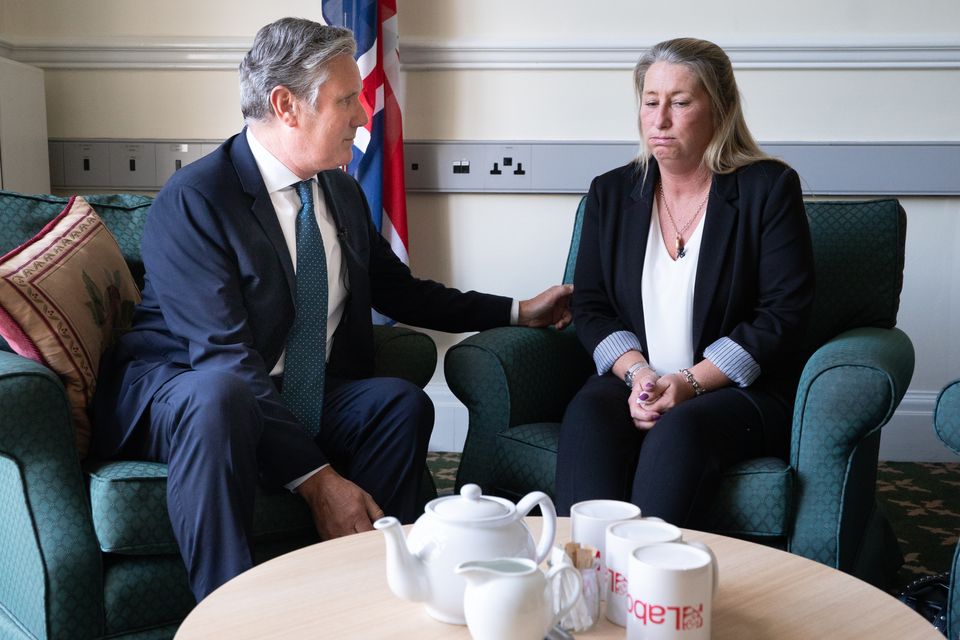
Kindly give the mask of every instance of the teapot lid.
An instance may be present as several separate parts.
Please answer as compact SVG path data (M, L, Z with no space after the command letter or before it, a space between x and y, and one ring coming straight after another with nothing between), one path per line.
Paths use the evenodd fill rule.
M492 523L513 515L516 509L514 504L505 499L491 496L483 496L480 487L475 484L466 484L461 488L460 495L448 496L432 500L427 506L427 511L432 512L443 520L451 521Z

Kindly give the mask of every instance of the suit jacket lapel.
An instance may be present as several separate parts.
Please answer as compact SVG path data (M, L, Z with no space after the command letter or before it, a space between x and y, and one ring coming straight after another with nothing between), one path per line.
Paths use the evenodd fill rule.
M634 308L638 310L631 323L634 331L647 354L644 315L642 295L642 274L646 253L652 214L654 188L659 178L659 169L655 161L650 161L646 177L639 176L623 213L625 217L623 223L624 232L623 237L631 239L632 243L627 249L626 256L630 263L630 272L635 275L629 278L628 299L639 301L638 305Z
M295 296L295 275L292 260L274 207L246 139L246 127L242 132L235 137L231 152L232 159L244 191L253 201L251 209L256 219L276 251L281 262L291 295Z
M693 344L695 353L700 353L707 345L701 344L708 314L721 278L730 277L724 270L724 266L739 215L738 200L739 196L737 180L734 173L714 177L705 217L694 293L692 327L693 331Z
M363 262L357 255L356 250L352 243L352 236L362 232L351 223L354 219L344 214L342 197L331 183L327 170L318 174L318 182L323 193L328 210L333 220L338 233L337 241L339 241L346 265L347 265L349 282L354 282L354 269ZM339 168L331 171L341 171Z

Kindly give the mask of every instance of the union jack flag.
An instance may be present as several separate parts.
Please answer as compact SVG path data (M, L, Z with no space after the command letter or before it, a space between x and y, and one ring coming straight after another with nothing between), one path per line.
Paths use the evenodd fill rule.
M408 263L408 238L403 165L403 147L401 113L395 91L399 84L399 62L396 0L322 0L322 14L326 23L351 29L357 42L357 61L363 81L361 100L369 120L365 127L358 130L354 143L352 160L347 169L360 183L368 201L375 226L390 244L393 250L404 262Z

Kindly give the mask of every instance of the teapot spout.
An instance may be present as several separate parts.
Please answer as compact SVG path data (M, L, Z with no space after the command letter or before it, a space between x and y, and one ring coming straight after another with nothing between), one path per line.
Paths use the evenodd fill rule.
M374 528L383 532L386 543L386 569L388 586L397 597L414 602L425 601L430 597L430 589L426 568L422 560L411 552L408 547L399 521L393 517L383 517L373 523Z

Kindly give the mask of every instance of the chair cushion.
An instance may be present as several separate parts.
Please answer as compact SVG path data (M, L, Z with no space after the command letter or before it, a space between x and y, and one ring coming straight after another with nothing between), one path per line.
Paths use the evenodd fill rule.
M131 556L104 556L103 592L105 635L122 634L175 624L183 619L197 603L190 589L184 565L179 555L129 557Z
M123 255L138 286L142 287L144 270L140 250L141 235L152 199L142 195L122 194L84 195L85 200L92 206L116 239ZM0 190L0 255L22 244L38 233L45 225L65 208L71 198L48 195L28 195Z
M88 465L91 505L94 528L100 547L104 552L133 555L177 554L178 550L168 515L166 495L167 466L163 464L141 461L116 461ZM254 517L254 541L258 543L294 537L316 536L311 514L301 499L287 491L268 492L257 488Z
M896 199L869 201L806 201L805 206L809 220L814 252L816 290L807 343L811 347L820 346L830 338L846 330L858 327L890 328L895 327L903 280L906 214Z
M709 531L733 536L775 538L787 536L793 511L793 472L786 462L777 458L765 457L742 462L727 469L721 475L717 496L704 520ZM485 491L515 497L523 496L533 486L553 495L559 428L559 423L532 423L514 427L501 432L497 436L493 475L498 479L496 487L482 487Z
M534 486L552 495L554 490L556 462L556 455L559 433L559 424L553 422L519 425L499 433L496 440L494 462L493 477L497 479L497 487L481 487L487 492L505 495L516 498L526 494Z
M717 494L704 520L706 529L712 532L739 537L753 537L776 538L785 537L789 534L790 517L794 510L792 469L782 460L770 456L745 461L722 471Z
M16 353L52 368L63 380L71 406L77 446L81 459L87 452L92 431L86 409L94 393L100 357L117 333L129 327L134 307L140 300L140 294L114 238L90 205L82 198L76 197L34 237L0 258L0 333Z
M585 212L586 201L588 196L584 195L580 200L575 217L568 254L562 281L565 285L573 283L581 236Z

